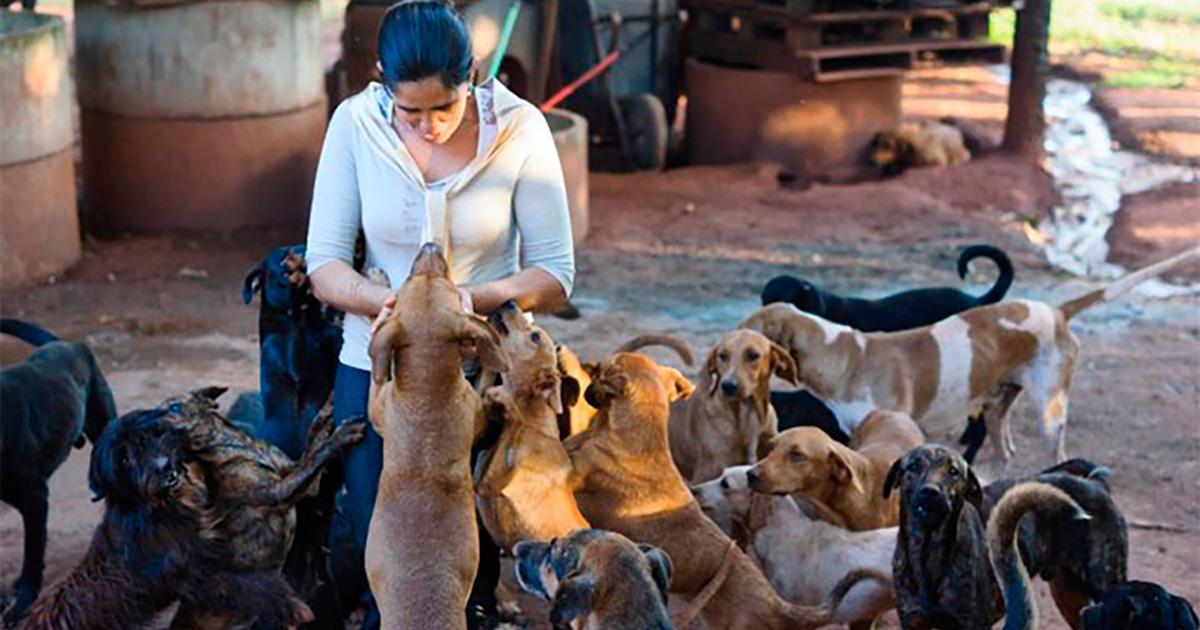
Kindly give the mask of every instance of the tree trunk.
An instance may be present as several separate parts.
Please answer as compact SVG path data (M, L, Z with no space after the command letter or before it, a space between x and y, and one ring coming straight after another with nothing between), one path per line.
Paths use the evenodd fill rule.
M1008 109L1003 142L1004 149L1032 162L1039 162L1043 155L1044 118L1043 103L1045 92L1051 0L1025 0L1023 8L1017 11L1011 63L1011 80L1008 98Z

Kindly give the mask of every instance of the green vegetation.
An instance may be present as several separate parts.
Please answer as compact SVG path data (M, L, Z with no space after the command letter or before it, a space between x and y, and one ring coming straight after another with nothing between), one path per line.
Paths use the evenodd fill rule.
M1179 87L1200 82L1200 2L1189 0L1052 0L1050 51L1052 55L1069 57L1098 53L1112 58L1104 72L1105 84L1118 87ZM1011 44L1015 23L1014 11L1003 10L992 14L990 40Z

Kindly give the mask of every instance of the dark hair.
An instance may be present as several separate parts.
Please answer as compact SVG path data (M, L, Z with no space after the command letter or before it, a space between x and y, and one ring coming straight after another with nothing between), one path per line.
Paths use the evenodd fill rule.
M457 87L468 80L473 61L473 53L468 30L461 17L453 7L444 0L404 0L389 7L381 22L378 38L378 55L385 84L389 86L399 82L416 81L436 76L448 87Z

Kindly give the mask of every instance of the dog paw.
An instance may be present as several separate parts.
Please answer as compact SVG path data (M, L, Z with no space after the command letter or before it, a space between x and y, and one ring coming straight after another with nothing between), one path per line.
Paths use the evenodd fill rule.
M357 443L362 440L365 435L367 423L364 419L356 419L345 422L336 428L332 436L330 442L332 447L338 450L344 449Z

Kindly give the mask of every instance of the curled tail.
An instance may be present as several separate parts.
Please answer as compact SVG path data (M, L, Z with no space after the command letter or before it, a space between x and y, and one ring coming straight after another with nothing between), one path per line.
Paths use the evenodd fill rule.
M625 352L633 352L643 347L654 345L662 346L674 350L688 367L693 365L693 355L686 340L676 335L666 334L650 334L636 337L624 343L615 350L616 353Z
M1142 283L1161 275L1182 264L1196 260L1200 260L1200 246L1195 246L1176 255L1144 268L1130 273L1102 289L1095 290L1061 304L1059 308L1068 320L1084 310L1100 302L1110 300L1131 290Z
M798 628L815 628L833 623L834 614L847 594L861 581L874 579L889 587L892 583L892 574L865 566L850 570L837 584L820 604L815 606L807 606L789 603L788 616L796 623Z
M34 346L39 347L58 340L54 334L34 324L15 319L3 318L0 322L0 333L7 334L18 338Z
M970 261L976 258L985 258L990 260L997 266L999 274L995 283L986 293L978 298L979 305L984 305L996 303L1003 299L1012 284L1014 276L1014 271L1011 261L1003 251L995 246L981 244L969 246L962 250L957 262L957 270L961 279L965 279Z
M1021 560L1015 536L1022 517L1033 511L1055 522L1066 520L1090 520L1090 516L1065 492L1049 484L1038 482L1026 482L1015 486L1006 493L994 509L987 525L987 536L992 565L1002 587L1006 610L1004 630L1031 630L1037 627L1037 609L1029 590L1029 576Z

